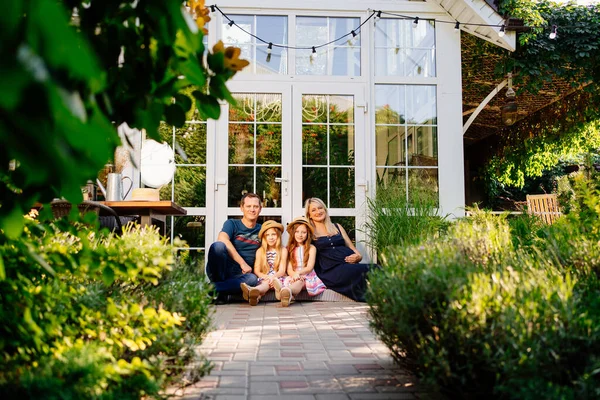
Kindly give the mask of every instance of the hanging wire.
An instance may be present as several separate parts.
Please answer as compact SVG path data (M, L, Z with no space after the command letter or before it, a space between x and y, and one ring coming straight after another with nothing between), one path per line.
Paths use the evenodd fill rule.
M325 43L313 46L300 47L272 43L268 41L261 38L238 25L226 14L216 5L213 7L220 12L223 17L227 20L229 26L234 25L242 31L259 41L265 44L270 44L274 47L286 49L309 50L313 50L327 46L342 40L350 36L353 38L360 33L361 27L374 17L377 13L376 11L372 11L370 15L359 25L350 32L340 37Z
M499 37L504 36L505 31L508 27L505 22L498 24L488 24L453 21L440 20L433 18L427 18L416 16L412 16L378 10L367 9L371 14L359 25L348 33L331 41L322 44L311 46L292 46L281 44L276 44L263 39L245 29L237 24L215 4L209 6L212 12L218 11L228 21L227 24L230 27L234 25L239 29L258 41L269 45L269 49L275 47L285 49L312 50L314 55L316 49L328 46L351 36L351 39L355 38L361 31L362 26L372 19L376 22L381 19L381 15L387 15L395 17L396 19L413 20L413 26L416 27L420 21L425 21L446 24L453 24L457 30L462 26L466 27L470 26L481 27L499 28ZM510 29L547 29L544 27L532 27L524 25L516 26L510 25ZM550 38L555 40L557 30L560 27L554 24L548 27L551 31ZM580 25L564 26L560 25L561 29L576 28L580 28Z

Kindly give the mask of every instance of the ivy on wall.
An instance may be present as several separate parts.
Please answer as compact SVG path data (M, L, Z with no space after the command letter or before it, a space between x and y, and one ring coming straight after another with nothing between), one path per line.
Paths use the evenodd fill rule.
M500 2L500 13L522 19L531 29L519 34L517 51L513 53L486 45L479 47L480 54L501 54L501 61L496 70L500 75L511 70L514 74L518 92L528 91L535 94L545 85L557 79L569 82L577 91L514 125L501 130L497 152L486 165L484 175L490 196L494 196L494 187L501 185L523 187L526 177L540 177L544 170L557 164L560 159L600 148L600 67L600 11L600 5L581 6L574 3L560 4L549 1L517 0L505 0ZM557 38L551 39L549 35L554 24L557 28Z

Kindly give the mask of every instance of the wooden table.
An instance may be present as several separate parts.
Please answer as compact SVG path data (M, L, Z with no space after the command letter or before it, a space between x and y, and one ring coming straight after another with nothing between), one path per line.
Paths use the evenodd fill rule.
M164 228L166 225L166 217L171 215L176 216L180 216L187 215L187 211L177 204L171 201L101 201L100 203L112 208L119 216L132 215L139 215L141 220L141 225L153 225L155 220L162 222Z

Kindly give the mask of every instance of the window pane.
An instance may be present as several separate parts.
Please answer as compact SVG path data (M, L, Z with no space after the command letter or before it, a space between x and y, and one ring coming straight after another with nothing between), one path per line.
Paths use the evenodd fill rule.
M406 176L407 172L406 168L377 168L377 185L376 189L378 194L384 191L388 191L392 190L400 195L406 195Z
M328 121L332 123L354 123L354 98L351 96L328 96L330 104L329 105L329 117Z
M303 138L302 145L303 165L327 165L327 125L303 125Z
M430 126L419 126L417 127L409 127L409 130L414 130L415 138L413 151L409 159L409 165L414 166L438 166L437 153L437 128Z
M240 203L240 198L246 193L251 192L255 192L254 187L254 167L229 167L228 182L228 207L239 207Z
M185 161L177 151L175 154L175 162L178 164L206 164L206 123L189 123L175 131L176 140L187 157Z
M410 85L406 87L407 89L407 119L408 123L417 124L437 124L436 99L436 87L423 85L419 86L415 85Z
M303 167L303 204L308 197L317 197L321 199L325 202L327 202L327 187L328 189L327 171L327 167Z
M263 93L265 94L256 94L257 99L256 104L256 120L260 122L261 121L272 122L282 122L282 98L281 94Z
M337 216L335 217L331 217L332 222L335 224L340 224L344 229L348 235L350 240L356 245L356 234L355 221L355 217L348 216L344 217Z
M391 166L404 165L405 162L404 157L405 152L404 133L405 129L402 127L388 125L386 126L376 126L376 165L381 166Z
M438 169L429 168L425 169L416 169L410 168L408 171L408 201L412 204L431 204L437 206L439 205L438 173Z
M355 186L354 188L355 177L354 168L330 168L330 207L339 208L353 208L355 203Z
M205 244L205 216L195 216L175 217L174 228L174 236L178 236L182 239L186 241L189 247L199 247L203 248Z
M174 182L175 186L174 201L184 207L205 207L206 203L206 167L194 167L178 166L175 172Z
M234 93L233 96L236 101L236 105L230 105L229 110L229 122L247 122L256 120L255 113L255 94L243 93Z
M377 124L395 124L404 123L406 113L405 110L405 85L376 85L375 90L375 99L376 105L375 116Z
M256 184L257 188L257 192L263 199L264 207L281 207L281 184L275 181L275 178L281 177L281 167L257 167L257 180Z
M353 30L357 31L360 24L360 18L301 17L297 17L296 22L296 34L297 46L309 48L296 51L296 74L301 75L352 76L360 76L360 36L355 37L352 44L348 42L349 37L323 47L317 48L315 56L311 61L312 46L329 42L345 35Z
M327 96L321 95L304 95L302 99L302 121L311 123L324 122L328 122L328 108L327 110L328 103Z
M281 164L281 145L282 141L281 130L281 125L267 124L257 124L257 150L256 148L257 155L257 164Z
M354 165L354 127L350 125L332 125L330 128L330 165Z
M254 125L248 124L235 124L231 123L229 126L229 164L252 164L254 161Z
M267 54L267 47L269 42L281 45L287 45L287 17L283 16L270 16L236 15L230 14L229 16L241 29L237 27L229 27L229 21L224 19L222 27L224 46L233 46L238 47L242 50L240 58L250 61L250 65L242 70L241 73L271 74L287 74L287 52L283 47L272 46L270 57ZM258 40L242 30L244 30L264 40L266 44Z
M435 55L435 26L433 21L420 21L416 27L412 20L402 19L382 19L375 25L375 54L377 61L375 70L376 76L408 76L431 77L436 76Z

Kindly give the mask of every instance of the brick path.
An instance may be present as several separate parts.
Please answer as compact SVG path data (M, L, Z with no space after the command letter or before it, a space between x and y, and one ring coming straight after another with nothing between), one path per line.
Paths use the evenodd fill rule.
M293 303L289 308L283 308L277 303L260 303L256 308L242 303L217 306L214 318L215 328L199 349L216 365L212 373L196 384L177 391L181 399L223 400L228 399L262 399L267 400L283 398L287 400L352 399L439 399L443 398L420 389L414 378L394 365L387 349L369 330L367 317L368 306L361 303L323 302Z

